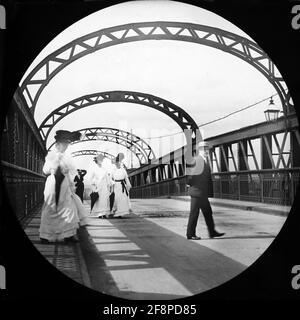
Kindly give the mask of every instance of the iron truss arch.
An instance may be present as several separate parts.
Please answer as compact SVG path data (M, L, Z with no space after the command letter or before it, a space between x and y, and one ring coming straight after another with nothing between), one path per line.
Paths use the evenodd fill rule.
M59 107L52 112L44 119L39 128L42 137L47 141L50 132L59 121L71 113L76 111L82 108L97 104L108 102L125 102L143 105L153 108L164 113L173 119L182 129L186 136L187 142L196 138L201 140L201 135L197 124L189 114L181 108L174 104L166 100L156 96L144 93L129 91L110 91L106 92L102 92L83 96L73 100Z
M115 158L115 156L109 153L102 151L87 149L88 150L83 150L75 151L71 153L72 157L84 156L88 155L92 155L96 156L98 155L102 155L110 160L114 160Z
M129 132L122 130L114 128L102 127L96 127L92 128L86 128L76 131L81 133L81 139L72 143L73 144L89 141L101 140L102 141L115 143L121 145L125 147L135 154L139 161L140 165L149 163L155 159L155 155L152 149L149 144L139 137ZM47 150L50 150L55 143L54 141Z
M218 28L202 25L183 22L175 22L158 21L154 22L149 22L133 23L111 27L99 30L76 39L70 42L47 56L30 72L21 85L21 91L26 98L28 106L34 115L37 102L44 88L54 76L71 63L86 55L101 49L120 44L145 40L171 40L191 42L209 46L231 54L245 61L262 73L274 87L280 98L285 115L293 103L289 93L284 87L285 83L275 66L266 53L254 42L248 39L230 32Z

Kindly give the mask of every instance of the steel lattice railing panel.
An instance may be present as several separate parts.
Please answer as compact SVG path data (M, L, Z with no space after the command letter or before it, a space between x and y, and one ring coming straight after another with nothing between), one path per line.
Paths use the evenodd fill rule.
M221 29L208 26L182 22L175 22L158 21L152 22L131 23L99 30L76 39L50 54L45 58L30 72L21 85L21 90L26 99L29 107L33 114L40 95L45 87L53 77L68 65L86 55L101 49L120 44L138 41L153 40L170 40L191 42L209 46L234 55L250 64L263 74L274 87L281 100L284 112L287 113L288 107L293 106L293 103L284 81L274 64L263 50L254 42L248 39L230 32Z
M209 160L213 173L224 174L234 174L238 172L245 172L249 171L264 172L271 169L270 173L282 170L299 170L300 166L300 161L297 156L298 150L300 150L300 143L299 124L296 115L290 115L288 119L289 126L287 129L284 119L280 118L276 123L271 123L265 122L254 125L206 139L210 146L210 151ZM131 177L149 173L156 168L160 170L162 165L167 166L171 169L172 163L177 162L184 165L186 160L186 155L187 147L184 146L151 162L151 164L137 169L130 174ZM228 165L231 160L232 168ZM181 172L182 176L186 172ZM249 159L252 163L251 167Z

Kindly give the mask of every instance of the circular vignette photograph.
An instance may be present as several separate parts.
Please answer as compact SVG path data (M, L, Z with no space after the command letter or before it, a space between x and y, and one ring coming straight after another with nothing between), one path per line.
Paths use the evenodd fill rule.
M54 267L73 280L87 287L110 296L133 300L173 300L193 296L217 287L240 275L264 253L279 233L289 214L298 187L300 138L298 122L289 90L280 72L268 55L248 34L217 14L193 5L172 1L150 1L125 2L102 9L78 21L56 36L37 56L21 79L6 116L1 143L2 174L9 200L24 231L34 246Z

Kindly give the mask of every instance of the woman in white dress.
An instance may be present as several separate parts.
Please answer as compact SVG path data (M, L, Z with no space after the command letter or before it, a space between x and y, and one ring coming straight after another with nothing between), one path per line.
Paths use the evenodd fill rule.
M102 166L103 162L104 156L101 154L94 158L95 164L93 164L89 171L89 179L92 185L92 191L97 192L99 196L92 208L90 216L93 217L106 218L110 213L110 206L109 197L111 192L112 186L112 182L109 176L107 170Z
M119 155L116 157L115 164L114 162L115 167L112 174L112 177L114 185L114 194L115 192L114 205L113 210L115 218L120 217L122 217L130 212L129 197L129 191L131 187L131 185L126 171L124 167L121 163L121 156L120 158Z
M118 154L115 159L112 160L112 164L114 164L115 166L116 160L117 158L118 160L119 163L120 161L120 165L127 173L127 169L124 163L123 164L124 157L125 159L124 153L118 153ZM128 199L129 213L133 213L130 199L130 195L128 191Z
M43 171L47 176L44 191L44 203L42 208L41 221L39 232L40 238L42 243L52 242L64 240L74 242L78 241L76 235L78 227L86 224L87 213L84 208L79 197L75 193L75 189L74 178L77 172L71 157L65 154L65 152L71 142L80 139L80 133L63 130L56 131L55 141L55 150L49 152L46 157Z

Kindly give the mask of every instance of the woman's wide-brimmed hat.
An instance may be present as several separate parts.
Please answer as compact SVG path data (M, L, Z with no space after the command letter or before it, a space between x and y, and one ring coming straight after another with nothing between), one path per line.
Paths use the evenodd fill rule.
M123 153L118 153L118 154L115 159L115 162L121 162L125 157Z
M103 154L100 154L96 156L95 155L94 160L95 162L102 161L103 161L104 157L105 158Z
M54 138L56 141L57 142L68 142L70 143L75 141L80 140L81 136L81 133L77 131L73 131L73 132L65 130L59 130L57 131L56 132L56 136L55 134Z

